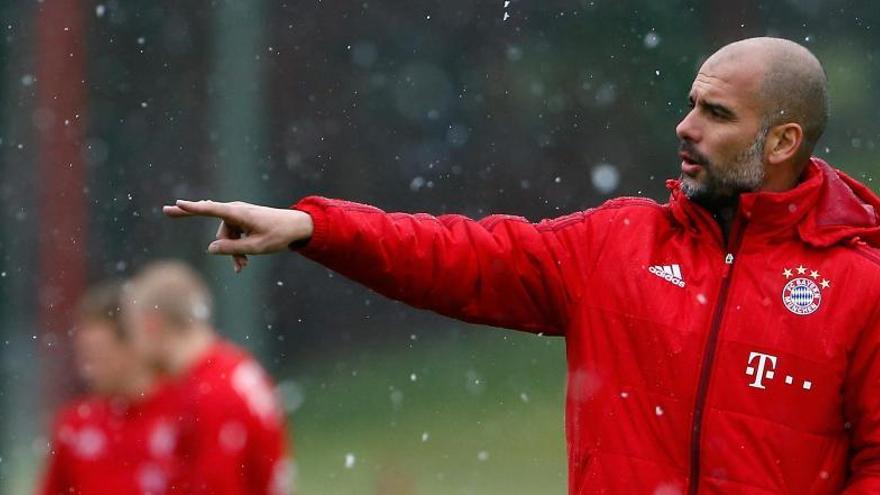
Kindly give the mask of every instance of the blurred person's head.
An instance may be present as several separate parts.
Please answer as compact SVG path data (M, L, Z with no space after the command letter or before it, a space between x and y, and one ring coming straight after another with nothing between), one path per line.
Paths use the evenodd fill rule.
M741 193L760 191L782 191L794 186L808 163L812 152L825 127L828 113L826 74L820 63L810 51L795 42L776 38L751 38L726 45L710 56L700 68L689 94L690 110L676 127L682 161L681 188L687 197L713 210L733 205Z
M138 361L122 326L120 306L123 284L119 281L107 281L91 287L79 301L76 312L76 322L74 336L74 350L78 373L90 391L105 395L125 395L132 387L132 381L140 379L137 375L143 372L142 364Z
M173 374L179 374L192 364L213 341L214 335L211 325L212 298L207 286L201 276L185 263L178 261L166 260L151 263L145 267L125 286L124 317L133 345L141 357L158 369Z

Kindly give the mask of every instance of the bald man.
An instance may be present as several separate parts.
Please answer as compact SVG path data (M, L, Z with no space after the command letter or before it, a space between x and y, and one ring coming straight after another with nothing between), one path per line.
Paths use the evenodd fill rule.
M495 215L476 222L461 216L388 214L370 206L309 196L286 211L247 204L180 201L164 210L171 217L209 216L221 219L217 239L209 245L210 253L232 255L236 271L245 267L248 255L292 249L390 297L463 320L565 337L568 368L566 415L570 494L880 494L880 269L880 199L866 187L811 154L827 120L826 76L818 60L804 47L783 39L757 38L736 42L719 49L702 64L687 96L691 107L675 130L680 140L681 176L668 182L671 197L663 205L644 198L617 198L593 209L534 224L518 217Z
M127 286L123 304L123 316L133 344L140 357L174 380L170 388L177 402L179 439L175 453L179 466L166 493L184 495L289 495L293 493L293 466L287 451L283 413L269 377L254 359L243 350L221 339L211 326L212 298L202 278L187 265L175 260L151 263L135 276Z

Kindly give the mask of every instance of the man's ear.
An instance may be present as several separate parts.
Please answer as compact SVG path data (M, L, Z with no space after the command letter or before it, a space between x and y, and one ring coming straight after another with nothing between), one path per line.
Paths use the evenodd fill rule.
M774 165L786 162L794 158L798 153L803 142L803 129L798 123L785 123L774 127L769 130L765 145L765 150L767 162Z

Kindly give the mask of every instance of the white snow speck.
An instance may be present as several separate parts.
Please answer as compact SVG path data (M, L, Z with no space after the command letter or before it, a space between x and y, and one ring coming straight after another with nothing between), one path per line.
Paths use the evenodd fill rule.
M698 293L696 297L698 302L703 305L705 305L707 302L708 301L706 296L702 293Z
M620 393L620 397L625 399L629 397L629 393L625 391L624 391Z
M477 455L477 459L480 461L485 461L489 459L489 453L486 451L480 451Z
M283 281L279 280L276 283L277 286L282 287L284 285Z
M144 45L146 42L146 40L144 36L137 38L137 43L140 45Z
M415 373L411 373L410 378L411 381L413 382L417 381L417 375Z
M148 103L146 101L142 101L144 102L141 102L141 106L142 108L146 108L148 107Z
M416 176L411 182L409 187L412 192L417 192L426 184L426 180L420 176Z
M352 469L355 465L356 459L355 455L352 453L347 453L345 456L344 466L348 469Z
M529 397L527 393L524 392L520 394L520 399L524 402L529 402Z
M664 411L662 407L658 405L659 406L655 406L655 415L660 416L664 415Z
M644 37L643 41L646 48L651 49L656 48L661 41L659 35L655 32L652 31L647 33Z
M98 18L103 17L106 12L106 8L104 4L100 4L96 6L95 11L96 15Z
M0 278L5 278L7 274L4 270L3 272L0 272Z
M561 177L557 176L556 178L555 176L554 183L560 184L562 180Z
M609 194L616 190L620 181L620 174L617 168L613 164L603 162L592 168L591 175L591 180L593 185L596 190L603 194Z
M510 16L508 12L504 12L503 19L503 21L506 21Z
M509 7L510 3L510 0L505 0L504 5L504 7L505 9Z
M32 86L36 79L32 74L26 74L21 77L21 84L26 87L28 87Z
M402 391L395 389L393 389L390 394L390 399L393 407L398 408L400 407L404 399L404 395Z
M423 432L421 435L421 440L422 442L426 442L428 441L430 436L428 432Z

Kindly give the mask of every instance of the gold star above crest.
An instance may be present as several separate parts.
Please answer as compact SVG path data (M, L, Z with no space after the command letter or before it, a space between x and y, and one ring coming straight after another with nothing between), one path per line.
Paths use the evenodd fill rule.
M826 279L823 279L821 283L820 284L823 289L827 288L830 286L830 282Z
M820 276L818 271L812 270L810 274L811 277L815 279L816 279Z
M783 276L787 279L791 278L793 275L792 270L787 268L785 268L783 272Z
M802 265L800 265L797 269L798 274L802 274L806 273L807 269Z

